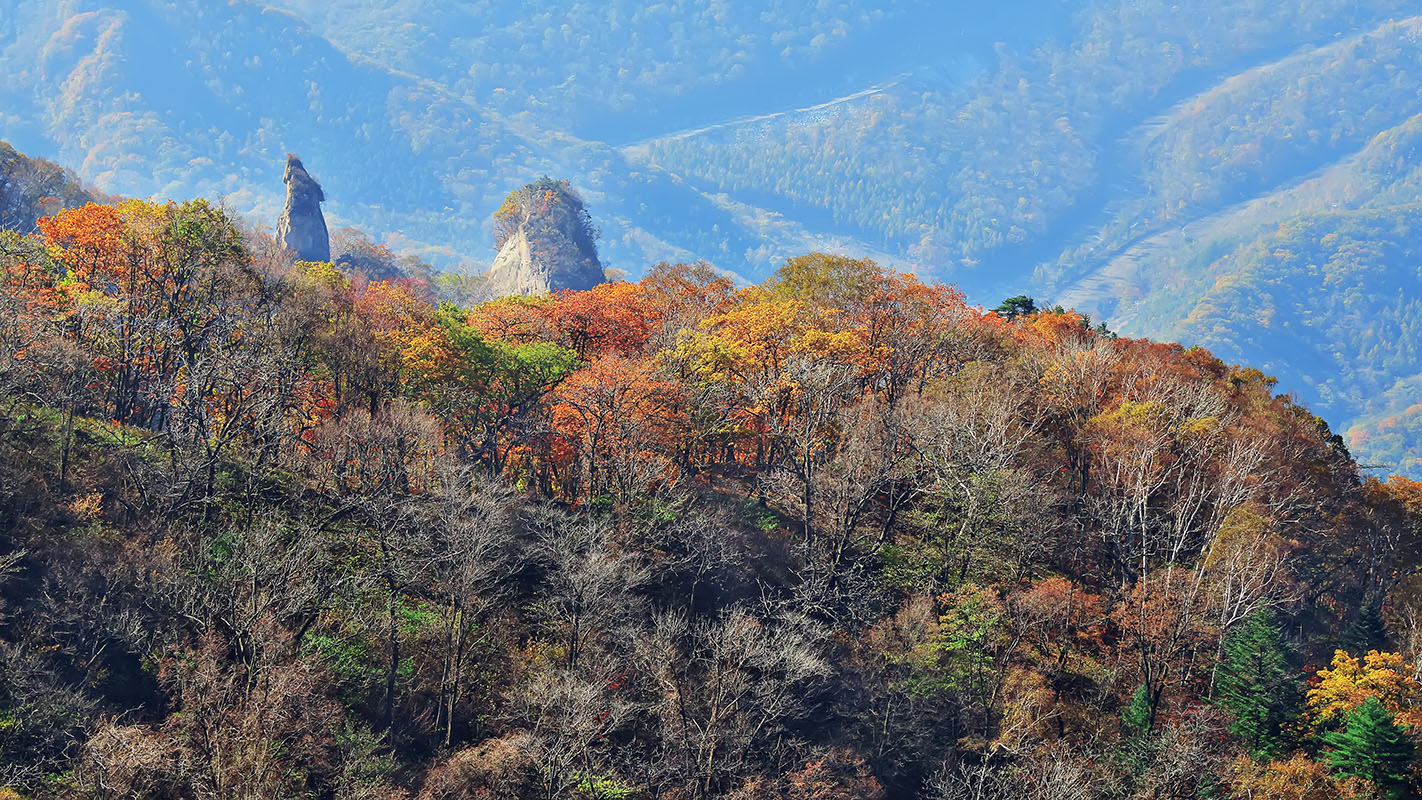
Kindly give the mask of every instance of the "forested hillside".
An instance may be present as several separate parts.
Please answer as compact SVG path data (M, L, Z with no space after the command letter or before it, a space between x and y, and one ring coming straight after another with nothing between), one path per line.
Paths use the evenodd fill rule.
M66 208L73 208L101 199L101 195L84 187L74 173L48 161L29 158L0 140L0 229L28 233L33 231L35 222L39 218Z
M863 261L819 254L790 258L765 283L741 289L704 264L659 265L638 282L464 307L424 302L422 285L281 260L211 204L130 202L65 211L39 221L37 236L0 233L0 787L9 797L676 798L1083 800L1089 798L1399 798L1414 792L1422 649L1422 484L1361 478L1339 437L1257 370L1224 363L1204 350L1110 336L1071 312L982 312L955 290Z

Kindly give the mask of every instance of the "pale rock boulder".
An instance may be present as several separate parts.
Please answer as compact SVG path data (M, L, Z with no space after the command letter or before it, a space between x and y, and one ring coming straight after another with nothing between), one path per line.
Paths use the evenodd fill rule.
M577 249L558 249L535 256L528 233L521 228L508 239L500 250L489 273L489 287L494 296L520 295L531 296L565 289L586 290L604 281L604 272L595 256L589 257Z

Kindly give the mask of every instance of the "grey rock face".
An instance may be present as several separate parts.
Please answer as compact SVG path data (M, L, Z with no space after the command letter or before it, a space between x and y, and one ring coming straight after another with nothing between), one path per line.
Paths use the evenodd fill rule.
M489 273L489 289L494 296L520 295L536 295L565 289L585 290L604 282L604 273L595 255L590 256L576 248L566 247L540 250L534 246L527 231L520 229L506 241L500 250Z
M321 187L307 172L299 158L294 155L288 155L284 178L287 189L287 195L285 205L277 224L276 237L283 245L294 252L300 261L329 261L331 256L328 230L319 204L325 200Z
M522 228L506 241L500 250L489 272L489 286L492 294L496 296L515 295L534 295L549 292L552 288L547 276L534 268L527 235Z

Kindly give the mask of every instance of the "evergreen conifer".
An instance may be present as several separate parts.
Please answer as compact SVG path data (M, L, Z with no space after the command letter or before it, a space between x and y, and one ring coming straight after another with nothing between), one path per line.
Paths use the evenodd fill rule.
M1400 798L1406 796L1408 771L1415 749L1415 744L1408 733L1395 722L1393 714L1375 697L1370 697L1365 703L1351 712L1343 730L1325 733L1323 741L1335 749L1330 753L1330 761L1333 768L1343 776L1357 776L1373 781L1388 798Z
M1302 690L1292 668L1293 652L1268 610L1252 615L1226 637L1219 665L1215 701L1221 707L1231 712L1235 719L1230 729L1240 739L1253 757L1263 759L1278 753L1284 743L1288 724L1297 718L1302 701Z
M1343 634L1340 647L1351 653L1364 653L1376 649L1386 649L1388 637L1385 625L1380 610L1373 605L1364 605Z
M1141 735L1149 732L1152 725L1150 704L1148 691L1146 686L1143 682L1136 690L1127 706L1121 711L1121 718L1124 726L1130 734Z

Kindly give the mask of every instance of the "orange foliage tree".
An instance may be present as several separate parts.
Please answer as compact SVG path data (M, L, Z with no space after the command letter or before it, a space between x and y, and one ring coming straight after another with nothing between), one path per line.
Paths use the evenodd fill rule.
M558 436L569 446L577 461L577 474L567 476L566 488L582 487L589 497L609 496L623 505L649 493L658 485L675 479L674 465L668 454L675 450L679 421L673 412L677 386L660 378L647 364L616 355L605 355L568 377L550 397L552 423Z

